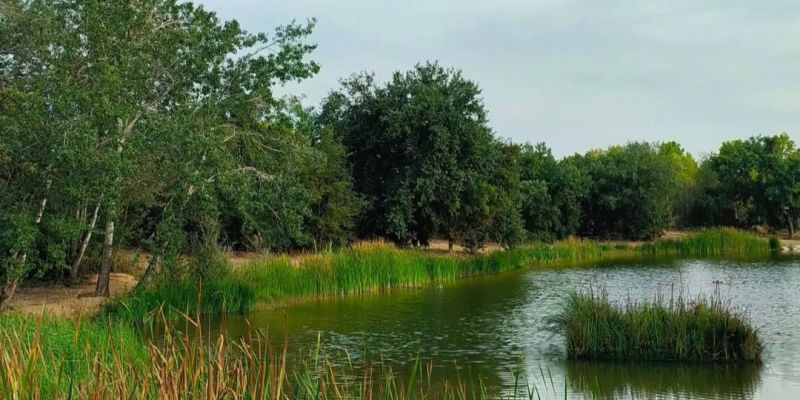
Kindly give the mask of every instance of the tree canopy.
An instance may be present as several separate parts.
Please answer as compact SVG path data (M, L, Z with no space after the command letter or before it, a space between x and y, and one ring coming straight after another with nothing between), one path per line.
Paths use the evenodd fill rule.
M367 199L367 207L359 222L359 233L369 236L384 236L401 243L427 243L431 237L438 235L476 245L490 237L489 228L500 220L492 205L501 203L510 194L502 179L503 149L487 124L486 111L480 97L480 90L476 84L464 78L459 71L444 68L435 63L419 64L412 71L395 73L386 85L377 85L371 75L359 75L343 81L341 90L333 93L324 101L321 119L345 143L352 168L354 188ZM519 218L517 213L502 218ZM502 212L516 213L513 207Z
M531 241L553 241L575 236L635 240L655 238L668 228L720 225L761 226L794 234L800 213L800 150L787 134L723 142L718 152L697 161L677 143L631 143L557 159L545 144L516 144L502 139L492 130L480 87L457 69L426 61L379 84L371 73L350 76L317 107L305 107L297 96L277 96L276 87L313 77L321 68L312 58L314 20L280 26L270 33L248 33L235 21L226 21L199 6L174 0L0 0L0 307L6 305L21 279L76 281L86 270L100 271L96 294L107 296L115 249L132 249L150 256L142 281L160 271L164 277L185 269L202 276L208 268L207 249L274 251L339 247L360 239L386 238L402 245L424 246L436 237L476 250L489 241L508 247Z

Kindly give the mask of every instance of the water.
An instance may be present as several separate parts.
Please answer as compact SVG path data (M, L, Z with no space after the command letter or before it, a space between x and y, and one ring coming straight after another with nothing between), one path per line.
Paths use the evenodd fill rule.
M540 390L542 398L574 398L609 397L769 399L800 398L800 260L774 259L758 261L670 260L629 261L589 267L534 270L468 280L452 286L391 292L307 302L276 309L256 311L244 317L229 317L224 321L212 321L215 331L223 330L235 337L251 329L269 329L272 336L281 337L287 332L291 348L311 348L317 343L318 334L324 348L345 360L344 351L354 364L368 360L390 365L396 370L409 370L417 359L434 364L433 379L454 381L459 376L480 376L486 384L507 391L514 390L516 370L522 379ZM571 362L565 360L563 338L548 328L548 318L557 312L565 295L571 291L603 288L615 301L652 299L659 292L662 296L711 294L718 291L735 306L745 308L750 314L766 346L763 366L703 363L643 363Z

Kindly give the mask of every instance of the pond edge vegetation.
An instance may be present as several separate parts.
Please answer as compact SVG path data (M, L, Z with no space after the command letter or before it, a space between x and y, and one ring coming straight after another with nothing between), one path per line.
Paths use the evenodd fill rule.
M690 232L682 237L642 243L620 243L577 240L533 244L489 253L463 254L441 253L412 249L401 249L389 244L377 242L360 244L345 250L294 257L269 255L234 268L218 255L208 254L214 271L200 278L190 275L151 283L113 301L106 307L105 314L138 324L152 316L154 310L163 309L169 317L185 314L245 313L257 306L286 301L331 297L394 289L446 285L465 278L535 267L553 267L579 265L613 259L664 256L703 257L765 257L772 253L770 240L760 235L728 228L718 228Z
M353 365L346 353L326 351L317 340L316 346L301 351L299 361L292 361L287 341L275 346L261 330L232 342L224 335L207 337L200 320L187 317L181 321L189 328L179 332L166 325L163 343L144 342L127 326L104 325L101 320L79 321L60 320L43 315L33 317L5 313L0 319L0 364L3 368L0 374L0 398L14 399L21 398L64 400L76 398L94 400L111 398L136 400L155 399L315 399L395 399L399 400L423 398L450 400L514 399L561 396L561 388L516 377L519 392L504 395L485 385L482 379L466 373L450 383L438 384L432 378L432 364L419 361L401 377L391 367L384 364Z
M223 263L200 280L188 275L171 282L157 280L109 304L102 314L86 320L69 321L44 315L36 317L10 313L0 314L0 340L5 344L0 351L6 373L0 376L0 395L29 394L34 398L102 398L111 391L123 398L178 398L190 392L201 398L216 398L220 391L231 390L258 398L280 398L282 394L324 393L331 399L384 395L399 399L423 395L429 398L460 399L494 398L495 394L478 379L470 376L444 387L431 387L424 364L416 365L409 381L399 381L390 369L373 369L367 366L334 367L329 357L342 357L334 354L320 355L319 346L306 357L303 366L286 366L286 346L271 347L257 331L245 341L227 342L224 335L212 338L201 331L200 317L189 316L222 312L245 312L261 302L343 295L375 290L448 284L462 278L532 267L553 268L594 263L610 259L658 256L714 257L766 256L771 253L768 238L732 229L713 229L689 233L685 237L648 243L612 243L573 241L539 244L485 254L452 254L400 249L383 243L369 243L342 251L291 258L287 256L268 256L237 268ZM700 310L715 323L708 332L725 335L726 323L737 322L738 314L732 314L719 303L686 303L681 303L679 316L670 316L675 310L658 306L647 308L647 313L692 324L693 312ZM702 355L719 353L719 349L704 349L706 341L693 348L688 335L686 352L673 354L648 349L639 342L618 352L604 350L590 353L592 357L638 359L723 359ZM616 310L600 297L574 297L572 314L562 314L560 328L568 339L577 335L567 320L579 310L600 315L624 315L638 322L636 309ZM758 346L758 354L727 346L727 360L759 360L761 345L756 336L745 337ZM167 342L157 346L143 338L137 330L158 325ZM562 388L538 388L523 382L523 391L534 394L543 389L560 398ZM599 346L609 345L610 335L595 337ZM568 343L569 357L587 358L585 351L578 356ZM201 340L191 339L186 332L196 329ZM637 326L616 325L616 334ZM638 328L659 330L671 327L654 325ZM577 323L597 324L597 320L570 320ZM363 376L361 382L341 378L348 376ZM177 323L187 327L182 333L173 330ZM756 332L745 326L735 332ZM653 332L663 336L669 330ZM219 264L223 259L210 260Z
M591 290L587 292L574 292L566 298L562 311L550 319L554 329L565 336L565 345L568 358L579 360L715 361L739 361L761 363L763 345L756 328L747 314L724 301L718 293L712 296L699 296L692 301L681 295L669 299L659 294L652 301L636 302L629 299L621 304L612 303L604 291L595 292Z

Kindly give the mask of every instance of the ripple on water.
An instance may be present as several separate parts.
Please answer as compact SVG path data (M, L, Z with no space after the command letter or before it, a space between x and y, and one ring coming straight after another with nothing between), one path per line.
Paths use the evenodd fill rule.
M336 299L293 305L282 310L260 311L247 316L252 326L284 327L284 311L292 346L313 347L320 331L324 348L345 351L354 362L377 357L400 372L418 359L431 360L436 364L435 378L454 380L457 373L467 370L482 377L487 384L512 388L515 376L511 371L518 370L534 385L562 399L565 383L572 397L608 396L662 398L800 398L800 302L800 261L795 259L750 261L690 260L668 259L621 263L592 268L545 269L469 280L446 288L413 290ZM547 327L547 318L558 310L565 295L572 290L605 290L612 300L649 300L658 294L666 297L720 294L735 306L746 310L758 326L766 348L763 368L736 365L692 364L571 363L564 361L563 339ZM234 325L245 323L229 317L227 323L229 332L245 332ZM280 329L272 329L273 334L284 334Z

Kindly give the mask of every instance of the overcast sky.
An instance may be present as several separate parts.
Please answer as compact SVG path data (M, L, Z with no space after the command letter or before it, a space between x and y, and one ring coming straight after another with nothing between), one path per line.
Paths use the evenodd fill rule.
M635 140L654 141L676 140L697 156L717 149L721 141L754 135L786 132L800 142L800 0L668 0L575 1L571 0L302 0L280 1L248 0L203 0L199 2L225 19L237 19L248 31L272 31L275 26L291 21L317 17L318 24L312 39L319 46L313 57L323 67L316 77L285 90L305 94L307 105L318 105L321 98L337 86L340 78L359 71L372 71L383 81L395 70L407 70L419 61L437 60L443 65L456 67L481 86L492 127L498 135L519 142L545 142L560 156Z

